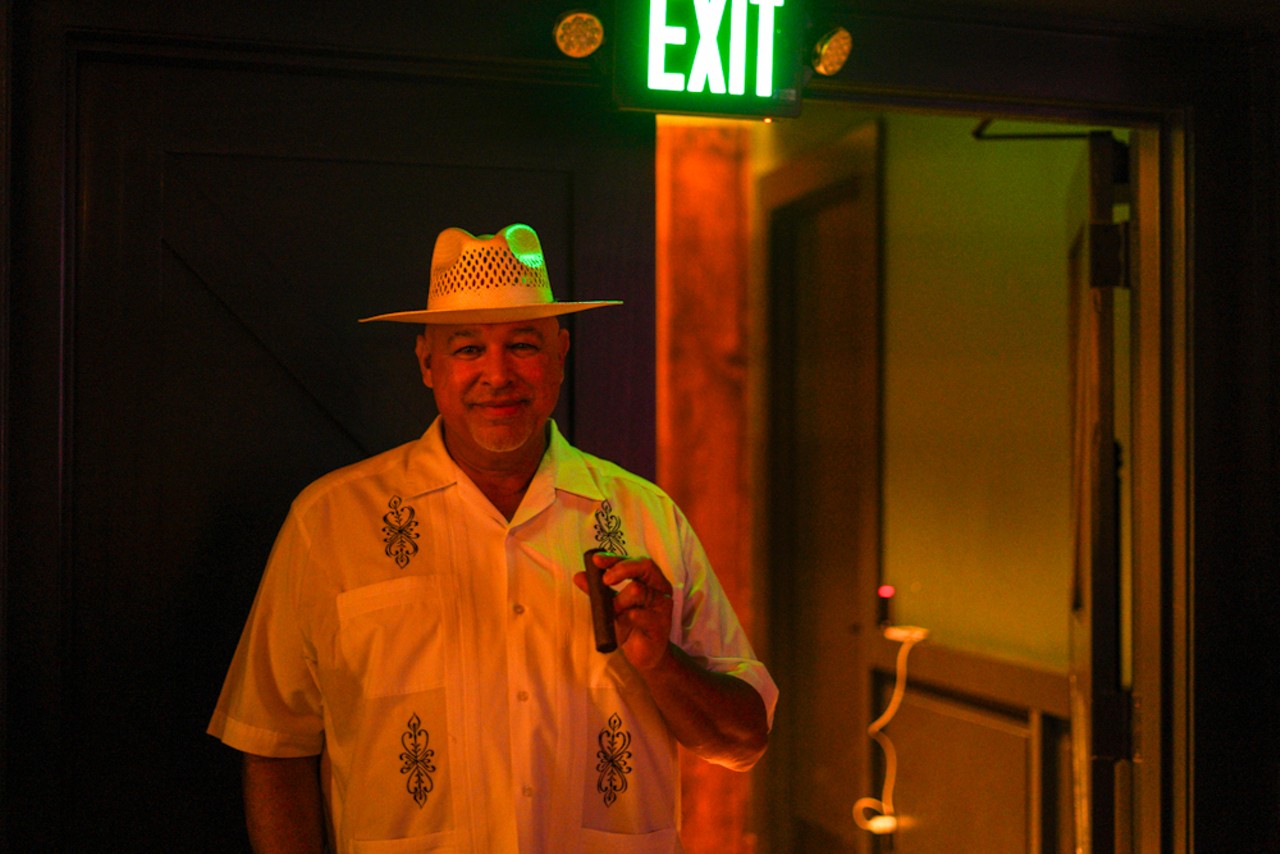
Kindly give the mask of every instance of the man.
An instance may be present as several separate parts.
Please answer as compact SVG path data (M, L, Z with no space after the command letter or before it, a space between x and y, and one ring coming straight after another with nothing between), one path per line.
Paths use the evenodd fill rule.
M778 691L753 652L684 515L658 487L567 444L552 420L570 340L557 317L616 303L554 301L535 231L519 223L487 236L448 228L436 240L426 309L368 318L425 325L415 347L420 369L441 413L422 438L321 478L298 495L278 538L208 731L244 753L246 821L256 851L320 851L326 844L340 852L472 851L476 852L679 851L677 742L708 760L745 771L764 753ZM618 651L596 651L583 566L588 549L604 550L589 558L618 592L611 601Z

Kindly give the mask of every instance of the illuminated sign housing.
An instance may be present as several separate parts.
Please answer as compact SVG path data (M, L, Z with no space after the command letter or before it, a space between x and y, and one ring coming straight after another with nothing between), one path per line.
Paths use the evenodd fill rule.
M800 113L801 64L795 37L800 25L799 0L616 0L617 25L614 40L614 95L619 108L707 115L793 117Z

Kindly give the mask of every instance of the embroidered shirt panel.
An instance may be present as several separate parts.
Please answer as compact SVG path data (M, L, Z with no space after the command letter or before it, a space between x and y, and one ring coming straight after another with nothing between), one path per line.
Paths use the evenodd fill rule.
M552 444L518 511L509 525L448 458L436 423L421 439L325 477L299 495L279 536L209 730L237 749L267 755L327 754L327 789L338 851L352 851L355 840L412 840L470 851L573 851L603 843L610 851L647 850L659 839L675 840L679 808L677 748L641 682L620 653L601 655L594 650L588 600L571 582L586 549L600 546L597 525L605 501L611 536L625 536L628 553L651 555L673 581L676 614L672 639L710 669L733 673L758 688L771 715L777 690L754 655L685 519L661 490L615 466L575 450L552 428Z

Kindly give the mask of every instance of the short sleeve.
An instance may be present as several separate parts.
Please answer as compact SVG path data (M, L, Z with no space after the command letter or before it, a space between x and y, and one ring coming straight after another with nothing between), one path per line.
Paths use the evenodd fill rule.
M314 657L304 637L299 613L298 582L306 572L311 549L295 504L278 535L229 670L207 732L235 749L263 756L294 757L320 754L323 744L323 706L314 673Z
M677 524L685 576L685 592L681 617L682 631L681 648L708 670L733 676L751 685L760 695L764 703L771 729L778 696L777 686L765 666L757 657L735 612L709 562L702 545L685 517L677 510Z

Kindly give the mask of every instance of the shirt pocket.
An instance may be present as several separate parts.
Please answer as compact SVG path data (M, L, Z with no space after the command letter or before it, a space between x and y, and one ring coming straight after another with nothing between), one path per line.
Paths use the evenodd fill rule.
M399 839L381 840L353 840L350 845L350 854L418 854L418 852L440 852L440 854L455 854L464 850L455 842L453 834L433 834L425 836Z
M589 830L583 830L581 836L581 854L678 854L683 850L678 831L673 828L656 831L651 833L630 835Z
M679 784L678 754L675 741L647 691L627 691L603 685L589 690L586 724L589 741L584 757L581 826L586 838L612 839L618 844L627 839L627 847L614 847L618 851L648 851L643 840L662 839L662 831L675 831L677 815L676 791Z
M360 685L362 695L368 698L408 694L445 686L445 617L439 576L434 575L410 576L346 591L337 596L339 668Z

